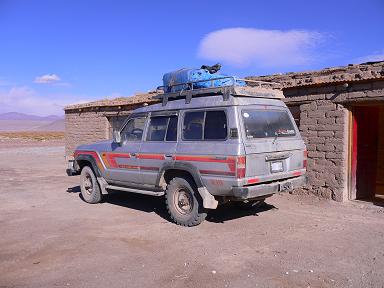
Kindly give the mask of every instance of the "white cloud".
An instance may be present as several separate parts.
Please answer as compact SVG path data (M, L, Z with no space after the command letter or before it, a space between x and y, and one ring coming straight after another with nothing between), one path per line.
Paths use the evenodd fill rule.
M46 96L39 95L35 90L28 87L13 87L6 90L0 90L0 113L9 112L19 112L43 116L46 115L60 115L64 114L63 108L67 105L74 103L93 101L87 97L72 95L65 95L57 94Z
M353 60L353 63L360 64L360 63L371 62L380 61L384 61L384 50L380 50L382 51L376 51L375 53L368 55L357 58Z
M315 57L314 50L323 40L324 36L318 32L301 30L291 30L287 31L275 30L266 30L250 28L230 28L212 32L206 35L201 41L198 52L198 56L202 58L214 61L219 61L240 68L254 65L278 68L290 66L298 66L307 65L313 62Z
M59 76L55 74L44 74L46 75L39 76L35 78L34 82L40 84L48 84L55 83L61 80Z

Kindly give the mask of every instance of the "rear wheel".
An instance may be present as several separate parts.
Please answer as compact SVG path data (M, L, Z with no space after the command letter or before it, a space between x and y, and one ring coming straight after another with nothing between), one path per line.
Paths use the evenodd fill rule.
M84 200L88 203L94 204L100 202L102 198L102 194L98 183L95 175L93 171L89 166L85 166L82 170L81 172L80 179L80 183L81 193Z
M176 177L171 180L167 187L166 194L166 206L169 214L172 219L176 224L189 227L199 225L203 221L204 221L207 215L206 211L203 207L202 200L192 180L183 178Z

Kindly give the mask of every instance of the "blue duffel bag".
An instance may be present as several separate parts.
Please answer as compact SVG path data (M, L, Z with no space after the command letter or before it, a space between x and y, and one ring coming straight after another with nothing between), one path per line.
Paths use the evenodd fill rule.
M193 89L216 87L228 86L232 85L245 86L245 82L237 79L233 77L227 78L223 78L229 76L221 74L215 73L211 74L207 69L192 69L185 68L164 74L163 78L164 92L166 93L173 92L177 92L183 90L187 90L191 88L183 83L193 82ZM223 79L215 79L217 78L221 78Z

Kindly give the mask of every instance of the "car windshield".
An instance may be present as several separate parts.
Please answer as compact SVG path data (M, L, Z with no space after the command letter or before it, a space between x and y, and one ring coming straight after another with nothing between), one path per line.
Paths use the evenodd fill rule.
M280 137L288 137L296 135L295 129L291 119L287 111L267 110L242 110L242 116L247 139L257 138Z

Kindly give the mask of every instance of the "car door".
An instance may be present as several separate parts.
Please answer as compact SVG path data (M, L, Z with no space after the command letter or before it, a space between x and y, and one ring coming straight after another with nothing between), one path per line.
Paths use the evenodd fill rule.
M115 147L112 152L105 152L102 156L107 167L108 179L119 184L142 183L142 178L140 174L140 169L137 157L141 147L146 123L146 115L134 115L125 124L121 131L121 144Z
M177 144L177 138L178 116L177 112L162 112L160 113L152 113L148 122L148 126L146 136L141 146L139 155L138 156L138 161L143 181L143 184L151 185L155 185L157 181L158 175L163 165L168 164L174 161L173 158Z
M182 125L180 125L180 140L177 146L175 159L178 164L183 163L193 166L200 174L204 184L208 189L210 193L229 193L235 175L235 157L239 152L239 139L230 139L228 125L230 119L233 124L232 113L228 113L229 108L225 107L221 107L208 109L198 110L187 110L183 112L181 118Z

